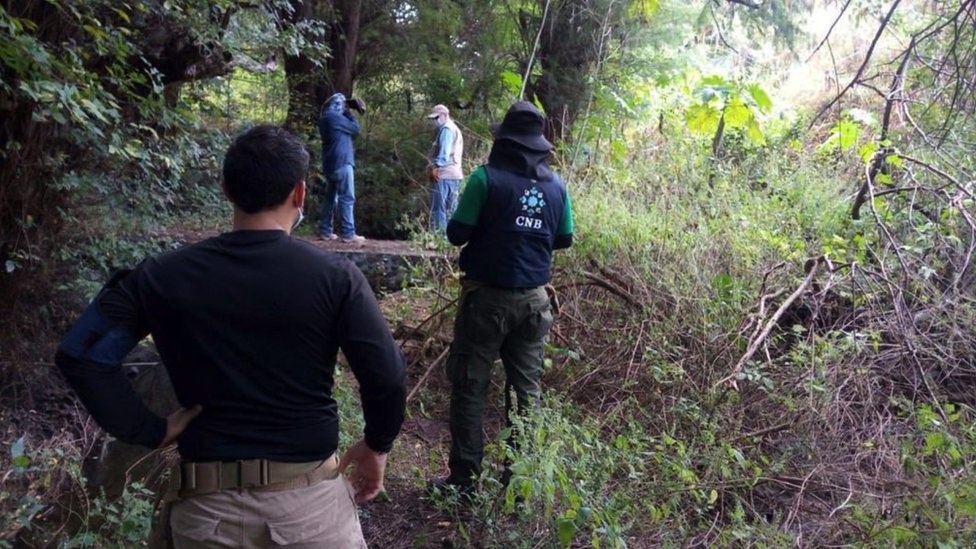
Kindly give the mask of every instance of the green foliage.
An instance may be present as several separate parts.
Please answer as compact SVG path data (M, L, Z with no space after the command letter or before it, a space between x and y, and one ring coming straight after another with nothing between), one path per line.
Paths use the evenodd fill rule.
M764 38L763 42L769 42L792 49L798 38L803 37L804 33L801 24L802 18L810 9L813 4L804 2L797 3L786 0L770 0L759 2L710 2L705 5L698 19L699 25L704 27L717 18L728 20L733 28L742 30L751 41L756 42L758 38Z
M624 527L620 522L623 513L634 505L630 495L609 489L613 482L637 479L646 467L644 434L633 426L610 442L601 441L597 422L578 419L572 410L545 408L536 416L527 419L513 418L517 452L500 440L493 448L504 455L503 461L510 462L511 478L505 490L501 513L525 525L521 528L532 528L536 524L550 524L556 527L549 529L558 545L568 547L575 541L587 541L594 547L624 547ZM499 438L508 437L509 431L503 430Z
M476 535L486 547L532 547L544 542L546 546L578 546L582 543L594 547L626 547L624 519L631 520L640 507L637 491L618 491L612 489L615 483L639 480L646 467L646 435L634 424L609 441L600 434L598 424L591 419L580 418L577 411L567 407L543 407L527 418L513 418L516 450L505 442L512 431L504 430L487 449L490 459L510 464L511 476L507 486L502 486L501 477L489 470L480 481L482 490L472 496L473 500L469 505L481 524L480 531L472 532L462 523L458 525L460 537L470 540ZM440 495L434 502L448 508L457 502L456 496L448 493ZM543 537L527 538L519 533L526 531L542 532ZM491 494L500 488L502 497L494 502Z
M22 538L27 544L35 543L66 548L89 547L131 547L145 543L151 530L155 507L155 493L137 481L127 484L117 498L110 499L103 493L92 496L85 492L85 481L81 464L83 458L75 448L42 448L35 450L28 448L23 436L11 445L12 460L10 469L4 472L4 478L50 490L67 485L68 492L56 494L50 491L32 490L21 496L10 506L9 494L3 493L0 502L4 513L0 514L0 532L7 533L22 528ZM58 517L63 511L76 523L72 530L66 530L64 524L51 523L51 517ZM9 542L0 539L0 547L12 547Z
M227 218L231 212L213 174L218 172L222 151L226 149L228 136L219 132L202 132L198 134L181 134L173 139L155 141L151 139L132 143L129 151L136 166L125 177L95 172L68 172L51 184L52 188L70 197L62 213L71 230L55 249L54 258L75 268L79 281L86 281L82 293L90 294L90 285L98 286L113 269L132 268L148 255L179 247L183 232L212 225ZM181 225L179 232L170 234L166 228L177 223Z
M335 371L336 379L332 396L336 400L339 414L339 449L343 450L348 448L363 437L365 423L362 413L362 408L359 397L358 389L347 367L339 365Z
M852 150L859 144L862 134L862 129L877 127L877 120L869 113L860 109L849 109L838 123L831 127L829 137L817 149L821 152L840 152ZM873 148L861 148L859 151L862 157L867 161L876 148L876 144Z
M897 404L916 424L914 432L903 438L900 450L900 459L905 470L923 481L914 485L906 499L888 519L878 522L866 508L853 515L873 539L882 544L948 547L966 547L976 542L973 526L976 522L976 471L972 469L973 458L976 454L976 431L973 427L973 410L967 406L951 403L942 404L937 408L927 404L919 405L900 400Z
M328 32L328 21L312 18L295 21L296 5L289 0L273 0L254 5L240 6L241 2L224 0L233 9L226 32L213 36L245 69L263 69L268 60L282 53L289 56L301 55L323 70L330 53L322 43ZM210 24L205 27L214 31L214 25Z
M88 547L98 548L114 546L123 547L143 543L149 538L153 520L155 496L153 492L138 482L126 485L119 499L112 501L106 500L104 496L98 497L91 501L90 514L84 528L67 541L65 548Z
M188 107L211 127L224 127L232 133L245 126L257 124L283 124L288 113L288 94L286 78L282 68L264 72L254 72L237 66L231 74L204 82L191 84L184 87L183 97Z
M694 133L711 136L716 135L721 125L724 131L731 130L741 130L749 140L757 144L763 144L766 140L759 121L760 114L768 114L772 107L772 102L766 92L756 83L745 84L728 80L720 76L713 75L703 78L693 93L696 102L692 104L686 115L687 127Z
M79 124L86 126L95 137L104 138L104 129L120 120L119 103L114 95L109 92L97 76L85 67L86 60L81 51L73 49L59 50L37 38L38 24L30 19L13 17L0 6L0 31L4 37L0 47L0 62L10 73L13 78L0 82L0 89L8 95L25 97L36 105L33 115L34 120L41 123L51 121L58 125ZM93 36L99 53L114 61L110 68L119 69L133 48L122 30L111 30L111 35L101 29L96 15L97 7L86 4L80 8L61 12L74 18L74 22ZM119 80L114 85L131 86L131 82ZM18 83L15 89L9 83Z
M553 161L573 192L577 223L574 248L557 254L557 284L570 299L546 356L549 402L536 417L515 421L521 451L511 450L498 435L469 521L457 523L463 540L488 546L671 546L906 545L954 547L971 545L976 506L974 413L959 401L972 391L972 241L972 118L957 97L967 98L965 64L930 63L972 49L972 35L918 45L900 103L918 135L895 130L879 141L876 108L862 97L825 133L805 132L780 95L770 98L776 78L759 59L797 36L797 13L784 2L739 3L615 2L581 0L555 5L526 87L564 124ZM39 181L35 196L57 196L55 216L15 203L17 244L3 248L3 271L17 275L52 258L76 270L60 286L73 296L94 292L108 271L181 244L180 230L211 230L230 213L218 187L220 157L232 135L251 122L281 122L288 109L288 74L268 63L271 54L304 55L325 74L327 28L320 20L293 21L292 1L279 0L239 10L240 2L189 0L145 3L57 0L45 3L64 24L64 39L44 35L49 26L0 8L0 104L38 129L38 140L8 139L1 154L6 161L33 150L46 152L16 181ZM423 118L432 103L448 103L466 135L466 165L475 166L487 156L488 127L519 93L545 4L421 2L393 7L364 28L355 90L370 105L357 146L357 218L371 234L409 236L429 250L446 251L447 243L426 231L428 186L421 176L433 132ZM83 526L67 546L132 546L144 539L149 496L144 488L132 484L119 502L65 499ZM145 21L180 31L181 40L232 54L235 72L191 84L170 81L147 60ZM80 455L32 452L22 437L11 445L8 476L37 487L59 474L80 487ZM57 503L39 488L5 495L0 530L43 526L40 516ZM446 301L459 276L421 265L410 272L411 296ZM341 444L346 447L363 432L354 383L340 368ZM739 360L777 308L802 282L806 261L824 257L814 282L784 311L750 360ZM849 220L849 198L867 166L878 166L864 220ZM64 223L63 239L37 247L31 231L54 217ZM318 155L314 119L299 132ZM497 469L508 460L514 475L504 490ZM444 399L417 403L424 417ZM757 38L772 32L782 41L776 46ZM452 510L450 498L435 503Z

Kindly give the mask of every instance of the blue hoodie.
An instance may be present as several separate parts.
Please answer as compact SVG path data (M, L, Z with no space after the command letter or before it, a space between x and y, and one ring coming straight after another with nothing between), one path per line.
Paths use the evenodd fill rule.
M328 175L347 165L355 166L353 140L359 134L360 124L346 107L346 97L341 93L336 93L328 99L318 121L318 126L322 140L322 155L323 173Z

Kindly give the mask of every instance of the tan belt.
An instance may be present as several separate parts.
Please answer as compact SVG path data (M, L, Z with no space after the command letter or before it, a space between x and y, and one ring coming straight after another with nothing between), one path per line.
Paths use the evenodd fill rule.
M178 495L180 499L218 492L222 490L281 491L308 487L323 480L336 478L339 473L338 467L339 461L336 453L321 461L298 463L277 462L263 459L241 460L233 462L181 462L178 469L180 474Z

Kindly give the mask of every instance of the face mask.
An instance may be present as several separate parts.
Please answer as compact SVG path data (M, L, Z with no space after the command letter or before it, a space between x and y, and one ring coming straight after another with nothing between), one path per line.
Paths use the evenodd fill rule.
M290 230L293 231L300 225L304 218L303 208L299 208L297 212L296 218Z

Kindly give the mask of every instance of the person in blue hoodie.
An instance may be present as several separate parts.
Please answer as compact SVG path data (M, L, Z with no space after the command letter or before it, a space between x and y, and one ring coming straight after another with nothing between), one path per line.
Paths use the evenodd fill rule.
M340 239L346 243L362 243L366 238L356 234L354 217L355 187L354 181L355 153L352 141L359 135L360 125L350 109L365 113L365 103L359 99L348 99L341 93L336 93L327 100L318 120L318 127L322 141L322 170L327 183L323 197L319 235L322 240ZM333 218L337 204L339 209L340 222L338 235L333 232Z

